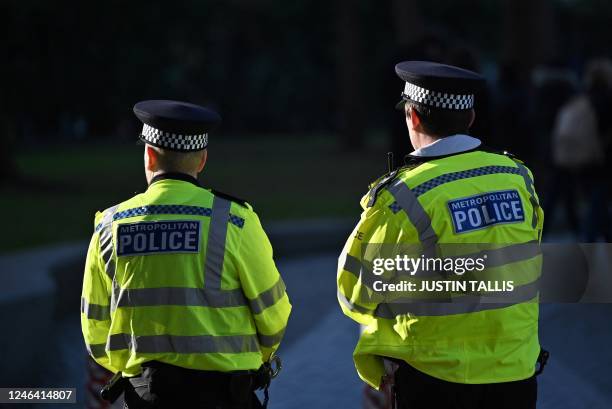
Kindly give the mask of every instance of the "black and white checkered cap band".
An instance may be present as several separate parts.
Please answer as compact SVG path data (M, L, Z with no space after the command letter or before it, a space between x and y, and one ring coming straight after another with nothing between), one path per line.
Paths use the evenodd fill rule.
M208 143L208 133L188 135L166 132L152 127L146 124L144 124L141 135L144 140L158 147L181 151L195 151L205 149Z
M408 82L406 82L403 97L411 100L417 103L437 108L456 110L464 110L473 108L474 104L474 94L453 94L429 90Z

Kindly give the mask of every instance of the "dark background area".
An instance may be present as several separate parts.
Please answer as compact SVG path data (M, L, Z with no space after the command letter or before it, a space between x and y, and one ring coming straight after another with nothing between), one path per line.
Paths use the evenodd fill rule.
M181 99L215 108L225 117L221 129L211 137L211 159L203 182L252 202L266 220L354 216L367 185L385 171L385 151L394 150L399 165L402 156L411 150L402 114L392 109L404 86L394 73L394 63L409 59L424 59L454 64L481 72L487 77L487 86L477 97L477 118L471 132L489 146L514 153L535 171L537 186L555 188L538 190L544 202L563 201L551 157L551 130L559 107L584 89L582 77L589 59L610 57L612 4L606 1L490 0L442 1L271 1L211 1L90 3L86 2L1 1L3 58L0 68L0 207L6 211L44 200L61 215L69 213L76 223L66 229L52 223L37 236L19 234L1 244L7 250L55 240L78 239L89 234L92 214L145 188L141 170L141 153L133 144L141 126L130 110L135 102L146 99ZM580 206L571 212L589 212L592 194L571 193L571 200ZM296 176L298 189L282 190L283 180ZM547 225L563 228L564 220L549 219ZM16 227L27 225L29 218L15 218ZM579 223L573 222L569 228L580 236ZM607 191L597 197L607 203Z
M146 189L141 146L134 144L142 126L132 113L132 105L144 99L180 99L217 109L224 118L221 128L210 136L209 160L200 182L251 202L274 242L294 304L295 316L287 332L288 356L303 358L313 351L310 343L297 348L304 336L325 340L317 357L336 357L337 337L344 336L347 372L354 376L348 354L358 330L339 316L334 298L334 264L343 239L360 214L359 200L371 183L386 171L386 152L394 151L397 166L411 149L403 114L393 109L404 87L393 66L402 60L421 59L453 64L483 73L488 85L476 96L476 121L470 132L491 147L512 152L533 169L537 191L545 210L546 241L610 241L610 143L612 112L612 75L592 90L585 79L591 61L612 58L612 2L577 0L391 0L387 1L345 0L232 0L64 2L0 0L0 53L0 212L4 215L0 240L0 328L0 385L78 385L80 402L94 394L92 367L88 366L77 317L84 249L93 229L93 214ZM544 392L545 407L608 407L610 355L604 345L612 338L607 320L610 304L597 306L544 306L542 338L556 356ZM554 157L555 126L561 109L581 94L592 102L601 154L597 159L569 168ZM596 396L607 405L574 404L568 397ZM335 333L316 329L327 313ZM295 382L304 367L296 367L285 379ZM323 295L314 309L310 289ZM302 384L286 393L289 401ZM332 379L324 384L345 386ZM311 255L316 252L325 252L321 259ZM581 139L573 142L579 152Z
M132 138L139 125L129 112L134 102L149 98L183 99L215 107L225 116L223 133L283 133L334 132L345 139L344 148L356 149L362 146L364 134L389 128L388 114L401 91L401 81L394 76L393 65L400 60L427 58L469 67L487 74L490 94L496 93L510 70L518 88L529 89L533 68L550 62L570 68L579 76L587 59L609 55L611 4L605 1L491 1L487 0L447 1L305 1L287 2L267 0L246 1L207 1L106 3L66 1L58 5L43 1L2 1L0 11L3 18L2 110L3 136L18 147L33 143L55 144L59 140ZM488 121L486 137L503 133L506 122ZM532 101L524 98L514 109L527 115ZM495 104L486 108L495 112Z

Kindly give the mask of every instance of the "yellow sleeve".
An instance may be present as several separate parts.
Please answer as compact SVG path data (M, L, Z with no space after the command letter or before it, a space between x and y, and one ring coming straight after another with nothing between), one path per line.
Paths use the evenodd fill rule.
M81 301L81 326L84 339L88 352L96 362L109 370L116 372L109 364L109 358L105 349L110 327L110 298L112 283L110 278L106 273L100 250L100 232L96 230L91 239L87 254L84 273ZM95 219L99 219L99 213Z
M254 212L249 212L245 221L239 251L237 256L238 270L243 291L248 300L249 304L257 329L260 344L265 362L269 359L271 354L277 349L283 337L291 310L291 305L287 294L285 285L274 262L272 247L262 227L258 217Z
M393 212L389 206L394 201L392 197L387 191L383 191L380 196L372 207L367 207L367 196L361 201L364 208L360 220L348 239L338 260L337 279L337 293L338 301L344 314L360 324L369 325L375 318L375 312L378 305L384 301L384 294L374 291L370 282L373 276L371 270L372 266L371 261L381 252L382 244L411 243L418 243L418 234L403 212ZM389 251L390 247L387 247L385 251Z

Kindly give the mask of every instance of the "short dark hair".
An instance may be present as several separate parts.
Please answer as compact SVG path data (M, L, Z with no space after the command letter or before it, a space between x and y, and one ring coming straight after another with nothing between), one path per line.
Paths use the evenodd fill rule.
M153 147L158 155L158 164L161 170L168 172L180 172L185 173L193 171L193 168L196 167L200 160L202 154L202 150L189 152L181 152L155 147Z
M455 110L436 109L411 102L407 102L407 106L414 109L417 113L424 131L428 134L434 136L443 137L455 134L467 133L469 128L472 117L472 110L463 110L459 111Z

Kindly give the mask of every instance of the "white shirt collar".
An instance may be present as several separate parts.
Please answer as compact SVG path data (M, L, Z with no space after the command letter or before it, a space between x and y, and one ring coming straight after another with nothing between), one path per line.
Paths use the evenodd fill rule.
M468 135L462 134L451 135L437 140L432 143L418 149L409 154L412 156L423 157L431 157L448 155L471 150L476 148L481 145L482 142L478 139Z

